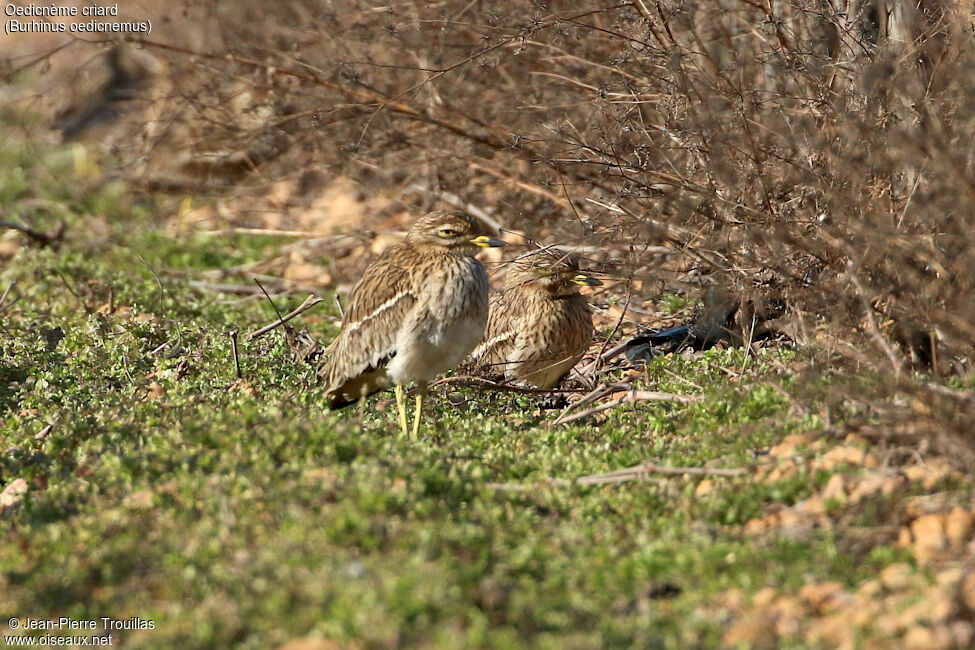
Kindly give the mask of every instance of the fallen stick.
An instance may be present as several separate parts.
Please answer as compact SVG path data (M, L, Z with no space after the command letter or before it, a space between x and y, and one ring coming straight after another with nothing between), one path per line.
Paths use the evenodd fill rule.
M273 322L255 331L248 335L248 340L253 340L282 325L302 313L310 309L324 300L324 299L313 294L310 294L301 305Z
M631 384L610 384L598 386L574 403L567 406L552 423L554 425L560 424L569 413L613 392L630 389Z
M637 465L614 471L586 476L576 479L576 483L582 485L594 485L624 482L632 480L637 480L647 475L653 474L674 476L676 475L733 477L747 474L747 470L740 468L677 467L657 465L651 461L646 461Z
M487 487L498 490L521 492L528 492L543 487L562 487L616 484L639 480L646 480L651 475L678 476L707 476L730 477L744 476L749 472L745 469L740 468L677 467L671 466L660 466L651 461L646 461L640 464L614 471L589 475L573 479L549 478L539 483L533 484L488 483Z
M697 395L680 395L672 393L652 391L643 391L631 390L624 396L598 405L569 417L561 418L555 423L562 424L572 422L626 403L634 403L642 401L668 401L682 403L688 403L699 402L703 400L703 396Z
M7 288L0 297L0 313L5 310L8 306L6 302L7 297L16 285L16 281L12 281ZM14 299L10 304L11 306L17 301Z
M436 386L453 384L472 387L485 388L501 391L528 394L571 394L581 392L581 389L548 389L531 387L500 383L481 377L467 375L463 376L446 377L438 380L430 384L431 388Z

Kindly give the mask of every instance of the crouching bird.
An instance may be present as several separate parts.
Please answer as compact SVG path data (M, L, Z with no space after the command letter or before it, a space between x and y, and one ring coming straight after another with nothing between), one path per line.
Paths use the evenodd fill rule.
M506 275L504 291L492 300L489 319L484 341L474 353L475 362L502 372L507 380L520 379L541 388L553 388L582 357L592 339L594 329L589 303L579 292L579 286L600 286L600 281L581 272L577 257L555 248L543 248L522 255L512 262Z
M419 384L412 431L417 434L421 417L423 387L437 375L459 364L482 339L488 316L488 280L484 267L474 257L482 248L503 246L504 242L484 234L482 225L468 214L435 210L415 222L402 242L388 249L368 267L350 293L339 334L325 352L325 360L319 370L332 409L341 408L391 385L395 387L399 423L404 435L408 435L405 387L414 382Z

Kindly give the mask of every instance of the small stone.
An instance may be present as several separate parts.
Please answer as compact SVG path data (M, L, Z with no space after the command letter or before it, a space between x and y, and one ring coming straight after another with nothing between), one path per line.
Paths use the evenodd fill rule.
M128 508L136 510L141 509L149 509L152 507L154 494L150 488L144 488L126 496L123 501L123 505Z
M740 612L743 606L745 599L745 594L741 589L732 588L720 594L717 600L721 606L733 612Z
M948 627L940 626L931 628L927 627L916 626L909 629L905 635L903 641L905 650L950 650L953 646L953 641L951 632Z
M944 524L944 531L950 545L953 549L961 549L970 537L972 528L975 523L975 516L970 512L960 507L956 507L946 516Z
M884 586L880 579L868 579L860 585L856 593L856 597L860 604L864 602L870 602L876 599L883 590Z
M797 469L795 465L791 463L781 464L775 467L766 475L764 480L768 483L774 483L792 477L797 473Z
M342 646L336 642L329 639L325 639L306 637L307 638L292 639L277 647L277 650L342 650Z
M845 484L844 477L840 474L835 474L829 479L820 496L825 500L835 500L840 502L844 502L847 496L844 488Z
M283 274L284 279L296 282L313 282L324 276L331 281L331 277L327 268L317 264L305 263L292 263L285 268Z
M830 450L818 460L818 465L824 469L830 469L838 465L843 464L855 466L872 467L877 467L879 463L874 455L856 446L841 445Z
M747 536L756 536L764 533L769 529L764 518L754 518L745 523L744 532Z
M963 577L959 584L959 594L961 603L971 612L975 614L975 571L972 571Z
M869 473L860 480L856 487L849 492L849 503L857 503L865 498L881 492L884 482L889 478L880 473Z
M814 639L822 640L826 641L829 647L834 648L851 649L855 648L854 642L855 638L855 630L850 626L849 622L842 617L836 616L830 616L818 620L815 625L810 631L810 636Z
M948 542L944 529L945 515L941 513L923 515L912 522L910 527L913 540L912 550L917 560L923 563L929 561L939 552L946 548Z
M975 627L970 622L958 620L951 623L949 627L954 643L954 647L959 648L971 648L975 639Z
M0 259L7 259L12 257L21 249L21 243L12 239L0 238Z
M896 546L900 548L906 548L910 546L913 541L909 527L902 527L899 532L897 541Z
M869 600L865 602L858 599L855 607L848 608L850 621L854 626L863 627L871 626L881 611L881 603L876 600Z
M766 587L753 594L752 603L754 607L762 609L769 607L775 599L777 595L777 593L775 589L771 587Z
M804 585L799 591L799 595L808 605L821 612L830 606L845 593L841 582L831 581L830 582L816 583Z
M737 621L725 632L723 639L723 645L732 647L745 645L755 650L776 647L775 622L771 616L760 614L753 614Z
M302 473L302 478L309 481L318 482L328 485L332 485L336 482L337 477L334 471L327 467L319 467L306 470Z
M147 399L153 400L157 400L163 396L165 392L162 386L158 382L152 381L147 388L146 395Z
M699 482L695 490L695 495L699 497L708 495L713 491L714 485L713 480L709 479L705 479Z
M881 571L880 576L881 583L888 591L900 591L906 589L913 581L913 570L907 563L896 563L888 566Z
M950 466L945 462L936 460L932 460L922 465L916 465L908 467L903 470L904 475L911 481L919 481L925 489L932 489L937 483L946 478L952 473Z
M776 458L786 458L794 456L797 448L801 446L808 446L812 441L811 437L801 434L792 434L787 436L778 444L770 448L769 455Z
M794 507L795 510L805 515L818 515L825 514L826 510L826 504L824 498L814 496L797 503Z
M899 628L907 629L920 623L932 625L945 623L954 612L955 608L952 597L939 587L936 586L925 591L922 598L902 611L897 615Z
M964 574L962 567L952 567L940 571L934 576L936 584L942 588L954 588L958 586Z
M880 491L882 495L887 496L892 494L899 489L905 484L906 480L903 476L892 476L886 478L880 486Z
M26 480L22 478L17 478L7 485L0 494L0 517L6 512L12 510L18 506L29 489Z
M257 395L257 391L254 386L244 379L239 379L229 386L228 390L238 392L249 397L253 397Z

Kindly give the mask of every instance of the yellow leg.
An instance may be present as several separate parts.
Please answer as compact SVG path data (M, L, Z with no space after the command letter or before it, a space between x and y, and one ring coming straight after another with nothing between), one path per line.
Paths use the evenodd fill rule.
M413 439L417 439L418 437L419 426L421 417L423 393L421 389L416 395L416 400L414 418L412 432Z
M406 397L404 387L397 384L394 389L397 405L399 422L403 436L408 436L408 429L406 407Z

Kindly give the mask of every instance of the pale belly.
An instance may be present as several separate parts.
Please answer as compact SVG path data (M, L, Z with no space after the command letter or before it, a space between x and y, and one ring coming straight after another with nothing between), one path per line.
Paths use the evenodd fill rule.
M481 341L486 326L488 314L487 294L488 290L486 273L480 263L472 258L464 258L442 270L439 276L430 277L425 284L427 288L411 318L402 325L397 337L396 354L387 367L389 378L396 384L427 383L440 374L458 365Z
M440 374L458 365L476 346L482 338L487 318L472 318L459 321L447 327L439 325L401 334L402 343L397 345L398 351L387 367L388 376L396 384L427 383Z

